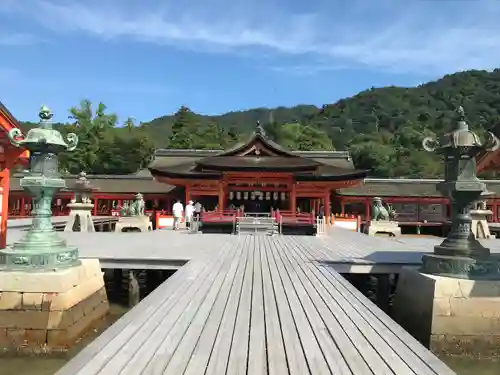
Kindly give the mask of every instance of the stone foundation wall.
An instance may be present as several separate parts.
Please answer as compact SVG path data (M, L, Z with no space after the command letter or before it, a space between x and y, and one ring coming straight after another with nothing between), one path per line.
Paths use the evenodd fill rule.
M477 357L499 355L500 351L500 281L475 281L427 275L410 270L405 270L400 275L393 306L394 319L399 323L411 334L437 354L447 354L473 356Z
M107 314L109 306L104 285L103 274L100 268L98 260L83 260L81 266L51 273L36 273L0 272L0 349L3 353L15 351L20 352L39 353L55 351L65 351L70 347L98 320Z

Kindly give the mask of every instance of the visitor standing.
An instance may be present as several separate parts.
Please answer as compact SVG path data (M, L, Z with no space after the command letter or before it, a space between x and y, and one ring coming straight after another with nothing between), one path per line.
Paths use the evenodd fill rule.
M202 204L198 201L197 200L194 206L194 214L195 220L199 222L202 210Z
M183 216L184 208L180 200L177 200L175 204L174 204L172 208L174 220L173 227L174 230L178 230L179 228L179 224L182 217Z
M186 228L189 229L191 228L191 224L193 219L193 216L195 209L194 205L193 207L193 202L191 199L186 206L185 209L185 214Z

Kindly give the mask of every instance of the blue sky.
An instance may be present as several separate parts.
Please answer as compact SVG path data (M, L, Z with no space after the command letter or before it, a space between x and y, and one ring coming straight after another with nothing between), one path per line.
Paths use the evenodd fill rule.
M0 61L0 99L20 120L35 120L40 104L48 104L56 114L56 120L66 121L68 108L85 98L95 102L102 101L123 120L129 115L143 122L174 111L183 104L204 115L251 108L331 103L373 86L398 85L412 86L462 69L492 69L500 66L500 1L496 0L376 0L247 0L162 0L0 0L0 47L3 55Z

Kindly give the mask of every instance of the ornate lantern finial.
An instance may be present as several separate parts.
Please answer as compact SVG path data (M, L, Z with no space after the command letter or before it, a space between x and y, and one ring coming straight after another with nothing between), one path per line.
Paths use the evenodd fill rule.
M53 116L53 114L51 110L46 105L42 105L39 112L39 117L42 121L47 120L51 120Z
M437 190L450 198L452 208L451 229L446 239L439 245L435 246L433 254L423 256L422 272L427 273L460 278L483 279L500 278L500 273L496 263L490 258L490 251L479 243L471 231L472 223L470 211L474 203L486 190L486 185L479 180L476 175L476 156L482 152L490 152L499 148L499 141L492 133L488 133L486 142L482 144L478 136L468 127L463 107L458 107L457 112L457 122L455 128L450 132L444 135L438 140L428 137L423 140L424 149L444 156L445 162L445 176L444 181L437 184Z

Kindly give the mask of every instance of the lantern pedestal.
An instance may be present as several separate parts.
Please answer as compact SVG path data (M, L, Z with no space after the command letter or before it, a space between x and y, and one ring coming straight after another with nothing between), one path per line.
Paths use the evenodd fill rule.
M70 208L70 212L69 217L64 230L66 232L71 232L75 231L82 232L94 232L95 229L91 213L94 207L94 203L71 203L66 206Z
M470 212L472 219L472 226L471 230L475 237L481 239L494 239L497 237L491 233L488 224L487 217L493 214L492 210L482 209L475 209Z
M377 234L386 234L393 237L401 235L401 229L399 226L398 222L385 220L380 220L376 221L372 220L366 226L366 234L373 236Z
M109 309L102 272L98 260L86 259L78 266L52 272L26 272L20 271L0 272L0 349L3 353L30 354L40 354L65 351L76 343L81 337L97 321L107 314Z
M149 216L145 215L139 216L120 217L115 227L115 232L121 232L130 231L134 230L142 232L147 232L152 230L152 224Z
M394 319L413 336L430 348L433 353L448 355L498 356L500 352L500 280L467 280L458 278L424 274L414 270L403 269L399 276L397 289L393 302L392 311Z

